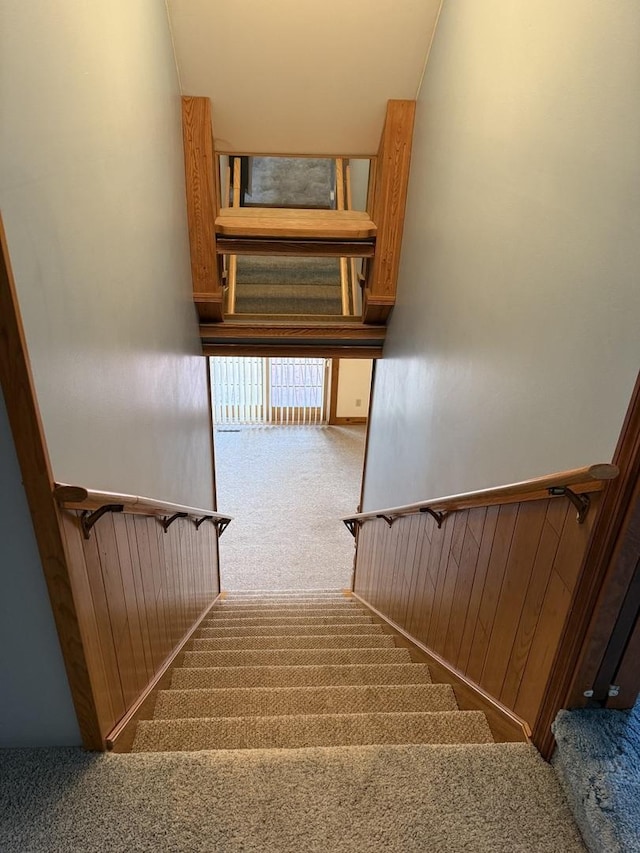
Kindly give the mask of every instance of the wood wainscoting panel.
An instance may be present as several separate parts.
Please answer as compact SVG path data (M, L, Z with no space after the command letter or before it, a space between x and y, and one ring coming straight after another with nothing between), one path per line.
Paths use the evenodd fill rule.
M586 522L578 525L575 508L565 499L559 497L461 510L446 515L440 529L432 516L418 513L397 517L390 527L384 517L367 521L359 529L354 591L366 602L527 723L533 730L539 713L571 603L601 495L594 492Z
M120 513L107 513L93 526L89 540L83 537L78 512L62 509L61 514L70 563L73 592L81 585L89 588L80 599L87 602L87 609L78 611L78 619L83 632L83 642L91 649L90 660L100 661L100 668L90 672L95 691L101 699L100 732L103 740L135 704L194 625L219 594L217 555L217 528L206 521L197 530L192 518L179 518L165 531L158 517Z

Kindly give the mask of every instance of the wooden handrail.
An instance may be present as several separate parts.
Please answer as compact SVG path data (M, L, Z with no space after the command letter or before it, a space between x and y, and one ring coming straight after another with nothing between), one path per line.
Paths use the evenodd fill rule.
M165 516L179 514L194 518L210 518L216 520L230 522L233 517L207 509L203 509L145 497L92 490L83 487L64 484L55 484L53 491L54 497L58 504L66 509L79 510L98 510L106 506L122 506L121 512L152 516Z
M341 519L347 525L376 518L394 519L400 516L420 512L447 513L463 509L542 499L553 495L554 490L566 490L575 495L602 490L605 481L615 479L620 472L616 465L605 463L593 465L502 486L423 501L415 503L345 516Z

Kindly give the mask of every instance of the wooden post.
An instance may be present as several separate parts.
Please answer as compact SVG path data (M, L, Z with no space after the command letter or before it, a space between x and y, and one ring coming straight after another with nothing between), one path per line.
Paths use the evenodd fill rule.
M390 100L387 105L386 118L376 163L373 194L373 207L368 212L376 225L376 246L374 259L370 266L364 294L363 323L385 323L395 301L410 166L411 150L416 102L408 100Z
M188 222L193 290L201 321L218 322L223 320L223 294L218 257L216 251L215 220L219 211L217 170L213 143L210 102L208 98L198 97L182 97L183 134Z

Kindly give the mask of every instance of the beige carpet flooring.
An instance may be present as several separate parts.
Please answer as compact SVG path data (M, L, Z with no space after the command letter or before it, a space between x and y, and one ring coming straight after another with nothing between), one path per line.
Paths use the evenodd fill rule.
M78 749L0 751L0 849L5 853L235 853L474 853L583 853L584 849L552 769L527 744L490 744L482 745L391 745L311 749L90 755Z
M354 512L359 501L364 449L365 428L361 426L348 427L221 427L216 430L215 439L218 501L220 509L235 518L220 540L222 586L228 590L336 589L350 587L354 553L353 539L340 520L341 516Z
M7 750L0 753L0 849L5 853L92 853L130 851L282 853L289 851L368 853L578 853L584 849L553 772L528 744L495 744L484 713L458 710L455 694L450 685L433 683L427 666L411 662L407 649L388 646L392 636L380 630L367 609L340 592L318 592L314 597L305 592L298 607L292 593L264 597L235 593L215 605L190 646L205 643L208 651L189 652L172 673L169 688L158 691L153 719L138 721L132 754L93 755L77 750ZM315 613L324 611L343 621L326 623L332 633L319 633ZM260 606L268 626L277 633L253 634ZM368 629L354 634L338 632L338 627ZM393 663L375 657L399 652ZM348 644L335 649L329 641L336 637ZM258 655L268 655L268 662L255 663ZM285 622L273 626L274 612Z

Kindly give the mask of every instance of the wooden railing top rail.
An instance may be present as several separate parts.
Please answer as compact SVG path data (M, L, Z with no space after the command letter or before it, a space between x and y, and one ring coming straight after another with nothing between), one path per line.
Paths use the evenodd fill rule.
M585 493L602 490L604 482L616 478L620 472L614 464L600 463L503 486L432 499L411 504L381 509L345 516L342 520L347 526L375 518L394 519L399 516L421 512L429 512L433 514L444 513L476 507L483 507L508 503L534 500L563 494L580 502L579 496Z
M189 516L198 517L205 516L218 519L233 520L229 515L216 512L209 509L205 509L163 501L145 497L92 490L82 487L63 484L56 484L53 491L56 501L62 506L69 509L85 509L92 510L97 509L107 504L123 504L124 512L137 514L166 516L167 514L184 513Z

